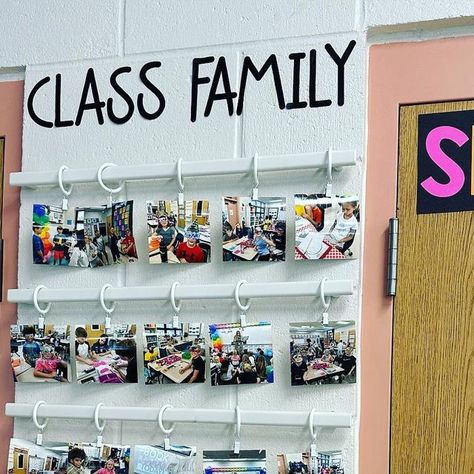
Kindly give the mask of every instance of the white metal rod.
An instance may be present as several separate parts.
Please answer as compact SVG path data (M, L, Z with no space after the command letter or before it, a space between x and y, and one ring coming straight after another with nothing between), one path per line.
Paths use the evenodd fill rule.
M290 282L247 283L240 286L240 295L241 299L271 297L298 297L311 296L316 297L320 295L320 281L295 281ZM132 301L155 300L170 300L171 286L158 286L156 287L120 287L108 289L105 293L105 301ZM183 285L176 286L175 298L179 300L208 299L234 299L235 284ZM92 302L99 301L101 288L59 288L51 289L47 288L40 291L37 298L40 303L77 302ZM353 280L327 280L325 284L324 292L326 296L340 296L353 294ZM33 304L33 297L34 289L8 289L8 302L13 303Z
M166 410L162 419L167 422L226 424L235 424L235 410L225 409L201 409L171 408ZM309 412L291 411L247 410L241 410L241 423L248 425L301 426L309 426ZM100 411L101 420L156 422L160 408L140 407L111 407L103 406ZM43 404L38 408L38 418L52 418L93 420L95 407L91 406ZM314 426L327 427L348 428L352 426L352 415L348 413L324 412L316 412L314 416ZM34 404L7 403L5 410L7 416L15 417L32 418Z
M212 160L198 161L182 161L182 174L183 178L190 177L241 174L253 173L253 157L243 157L235 159ZM103 173L103 180L109 182L164 179L162 178L175 178L177 174L177 163L158 163L154 164L110 167L105 169ZM327 151L321 152L282 155L258 156L258 172L300 170L327 167ZM58 169L48 171L34 171L10 173L10 185L30 187L58 185ZM97 182L97 176L98 168L87 168L83 169L66 169L63 174L63 181L64 185ZM334 167L351 166L356 165L357 159L355 150L332 151L332 163Z

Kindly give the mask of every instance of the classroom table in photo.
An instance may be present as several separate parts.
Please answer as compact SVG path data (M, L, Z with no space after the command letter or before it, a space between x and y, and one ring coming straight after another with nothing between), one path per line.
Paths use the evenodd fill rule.
M99 379L100 375L99 371L104 365L89 365L80 361L76 361L77 377L77 383L88 383L95 382L99 383ZM108 354L104 356L98 355L98 358L93 361L96 363L102 361L106 362L107 367L112 373L117 375L121 382L124 383L126 372L126 367L121 368L114 365L123 360L119 357Z
M159 382L163 384L163 377L165 377L177 384L181 383L193 373L193 368L188 364L192 362L191 358L188 362L183 360L180 352L175 354L171 354L167 356L148 363L148 368L153 371L159 374ZM185 369L183 373L180 373L181 369Z
M244 245L247 242L249 242L249 238L245 235L244 237L234 240L223 243L223 250L230 253L239 259L249 261L256 259L258 253L253 245L249 246Z
M36 377L34 374L34 368L30 365L22 358L18 356L19 357L12 357L12 367L14 371L16 379L19 382L60 382L54 378Z
M310 383L325 380L331 377L344 373L344 369L334 364L322 362L320 359L316 359L308 364L308 370L303 374L303 379L306 383ZM323 367L317 368L316 365L325 366L323 369Z

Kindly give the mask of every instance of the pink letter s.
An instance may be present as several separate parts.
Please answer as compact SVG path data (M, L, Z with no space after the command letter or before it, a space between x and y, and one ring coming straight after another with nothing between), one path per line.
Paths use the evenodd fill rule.
M421 186L430 194L437 197L449 197L454 195L462 189L465 181L465 175L463 169L440 149L440 144L443 139L448 139L454 142L460 147L468 141L469 137L462 131L457 128L450 126L440 126L430 131L426 139L426 149L430 158L449 176L450 180L447 184L438 183L434 178L430 177L421 182Z

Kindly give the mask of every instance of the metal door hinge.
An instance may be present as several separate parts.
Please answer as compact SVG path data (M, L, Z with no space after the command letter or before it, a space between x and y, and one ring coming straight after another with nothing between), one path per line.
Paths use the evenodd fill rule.
M397 273L398 255L398 242L399 226L399 222L398 218L389 218L388 247L388 254L387 281L386 292L387 296L395 296L396 294Z

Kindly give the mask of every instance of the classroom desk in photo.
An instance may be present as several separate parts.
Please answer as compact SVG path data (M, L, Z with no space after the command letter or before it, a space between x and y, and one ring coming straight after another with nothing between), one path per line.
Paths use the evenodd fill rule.
M321 363L320 359L316 359L309 364L308 365L308 369L303 376L303 380L307 383L317 381L321 381L336 375L341 375L344 371L344 369L338 366L330 363L328 368L320 368L318 369L313 367L313 364L317 363Z
M188 367L189 363L182 360L182 355L178 353L167 356L148 363L148 368L159 374L162 376L166 377L173 382L178 384L183 382L188 377L192 374L193 370L191 366ZM180 370L186 367L186 370L180 374ZM188 362L192 362L191 358Z
M85 383L85 381L89 382L93 380L98 383L99 381L99 373L97 369L94 365L89 365L80 361L76 361L77 379L77 383ZM94 362L105 361L111 371L117 374L119 378L123 381L126 375L121 368L117 367L112 367L111 363L119 361L122 359L113 356L109 355L102 356L98 355Z
M36 377L34 374L34 368L29 365L25 360L21 358L17 358L14 360L18 360L22 363L14 367L14 371L16 378L18 382L60 382L54 378L50 378ZM12 361L13 364L13 358Z
M161 265L162 261L161 256L159 248L157 249L149 252L149 262L153 264L160 263ZM168 260L167 264L168 263L172 264L181 263L174 253L170 250L168 250L167 252Z
M249 241L248 237L244 235L244 237L234 240L226 242L223 242L223 249L233 255L242 260L250 261L256 259L258 253L253 246L245 247L241 247L242 243Z

